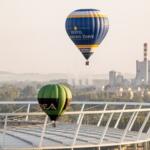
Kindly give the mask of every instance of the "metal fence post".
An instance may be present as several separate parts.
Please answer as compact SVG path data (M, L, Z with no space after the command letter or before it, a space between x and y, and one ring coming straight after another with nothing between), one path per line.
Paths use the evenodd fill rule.
M46 115L44 123L43 128L41 135L39 146L40 148L42 145L45 133L47 123L48 119L48 116Z
M4 123L3 136L3 145L5 148L5 144L6 140L5 142L6 136L7 124L8 119L8 115L6 113Z
M107 122L104 130L102 134L102 136L100 140L100 144L99 142L100 145L102 143L107 131L109 127L109 125L112 119L114 113L111 113L111 114Z
M136 114L132 122L131 123L130 128L129 126L129 130L130 132L132 128L136 119L138 115L139 111L137 113L136 111ZM139 108L139 110L141 109L142 105L140 105Z
M77 127L73 141L72 146L73 147L75 145L76 141L80 128L82 124L82 119L83 121L84 114L81 114L81 115L78 126Z
M141 136L143 130L145 126L148 121L150 116L150 111L145 118L145 119L138 133L137 140L139 140Z
M147 134L147 137L150 137L150 126L149 128L146 134Z
M29 102L27 109L27 113L25 121L28 121L29 116L28 115L29 111L30 113L30 108L31 104Z
M78 118L77 123L78 125L81 118L82 113L81 112ZM86 104L83 104L80 111L83 112L85 105Z
M117 128L121 119L122 115L123 115L123 111L121 111L121 112L118 119L117 120L116 124L115 124L114 128ZM125 103L122 110L125 110L126 106L126 105Z
M101 115L99 120L97 124L97 127L99 127L101 123L102 119L104 115L104 113L107 108L108 104L105 104L104 110L102 111L104 111Z
M99 148L98 146L97 150L101 150L100 146Z
M121 143L123 141L129 129L129 127L134 117L136 112L133 112L133 113L129 120L127 125L121 138Z

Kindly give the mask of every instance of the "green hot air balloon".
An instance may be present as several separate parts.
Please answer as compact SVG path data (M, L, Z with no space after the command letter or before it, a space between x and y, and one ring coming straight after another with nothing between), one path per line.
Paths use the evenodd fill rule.
M38 94L38 101L40 105L40 106L45 113L49 116L50 120L54 122L53 126L55 126L55 122L60 115L62 115L62 114L71 100L72 99L72 95L70 90L67 86L60 84L49 84L51 85L46 85L41 88Z

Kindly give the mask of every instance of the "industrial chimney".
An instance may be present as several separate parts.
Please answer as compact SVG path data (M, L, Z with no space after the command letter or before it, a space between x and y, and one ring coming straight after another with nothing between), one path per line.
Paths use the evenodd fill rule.
M147 43L144 43L144 61L147 61Z
M147 47L147 43L144 43L144 63L143 61L144 65L143 67L144 71L143 69L144 73L143 71L144 75L144 83L147 84L148 82L148 59L147 54L148 50Z

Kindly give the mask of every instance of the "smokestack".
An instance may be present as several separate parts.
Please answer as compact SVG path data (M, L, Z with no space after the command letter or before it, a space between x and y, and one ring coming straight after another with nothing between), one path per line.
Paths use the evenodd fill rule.
M147 61L147 45L149 44L145 43L144 44L144 61Z

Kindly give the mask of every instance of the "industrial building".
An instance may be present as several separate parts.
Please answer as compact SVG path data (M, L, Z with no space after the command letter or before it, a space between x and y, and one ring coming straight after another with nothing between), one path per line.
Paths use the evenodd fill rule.
M143 61L136 60L136 76L134 80L134 84L138 85L145 84L145 85L150 84L150 60L148 60L148 54L147 56L148 52L148 44L146 43L144 43L144 48L143 53L144 57L143 55Z
M146 43L144 43L143 52L143 59L142 61L136 60L136 75L134 79L132 81L130 86L136 85L134 86L146 85L150 84L150 60L148 60L148 44ZM109 85L112 87L122 85L120 86L125 86L130 83L125 79L122 74L115 71L110 71L109 74Z

